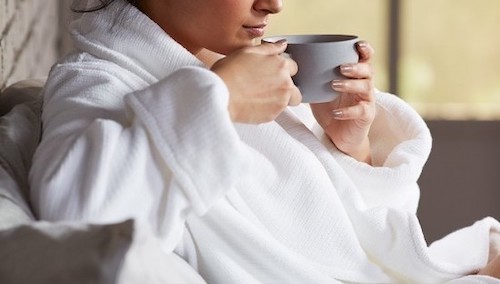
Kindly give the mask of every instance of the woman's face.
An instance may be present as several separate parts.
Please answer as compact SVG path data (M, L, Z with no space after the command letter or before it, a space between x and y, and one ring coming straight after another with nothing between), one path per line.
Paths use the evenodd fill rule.
M255 39L263 36L268 20L268 15L278 13L282 8L283 0L141 0L139 8L147 15L164 29L169 35L194 54L204 48L223 54L227 54L239 48L255 44Z

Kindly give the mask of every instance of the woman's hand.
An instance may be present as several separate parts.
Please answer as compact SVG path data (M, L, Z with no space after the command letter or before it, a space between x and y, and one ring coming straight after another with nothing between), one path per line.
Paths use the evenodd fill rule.
M289 105L298 105L301 101L302 97L299 90L294 84L291 78L297 71L297 65L293 60L279 55L286 49L286 42L280 42L276 43L264 43L257 46L247 47L239 50L216 62L212 67L212 71L219 75L226 84L229 90L230 96L228 109L233 122L252 123L262 123L272 121Z
M347 154L360 161L371 163L371 157L370 142L368 137L368 133L375 116L376 109L375 104L373 70L370 62L373 55L374 51L370 45L364 41L360 41L356 45L360 58L359 62L355 64L348 64L341 66L341 73L349 79L332 81L332 88L341 94L332 102L316 104L310 104L315 117L326 133L339 150Z
M480 270L478 274L481 275L485 275L500 279L500 255L499 255L487 264L484 268Z

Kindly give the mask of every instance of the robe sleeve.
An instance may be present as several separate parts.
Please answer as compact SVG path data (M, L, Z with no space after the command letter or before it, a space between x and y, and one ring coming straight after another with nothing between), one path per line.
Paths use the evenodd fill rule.
M387 206L415 213L417 209L420 193L417 182L430 153L432 141L430 131L422 118L414 109L401 99L393 95L379 92L376 96L377 100L377 113L369 135L372 153L372 166L358 161L344 154L335 149L332 151L341 165L351 177L363 198L368 208L379 206Z
M228 91L222 80L212 72L200 67L185 67L158 82L139 91L129 92L132 88L124 79L96 70L78 70L78 74L89 72L88 76L78 76L63 68L53 71L53 80L49 81L44 91L45 99L44 116L44 137L35 155L30 175L32 204L38 216L42 219L56 221L62 220L104 223L133 218L141 225L150 227L164 239L166 249L173 250L182 235L186 218L191 214L203 215L209 208L229 191L246 167L247 153L236 132L227 112Z

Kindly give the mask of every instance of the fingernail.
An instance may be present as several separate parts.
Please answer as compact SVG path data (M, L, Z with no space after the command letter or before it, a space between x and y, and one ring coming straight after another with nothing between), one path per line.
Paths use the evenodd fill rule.
M357 43L358 47L362 48L366 48L367 46L367 42L365 41L360 41Z
M341 65L340 69L342 74L347 75L351 74L353 72L354 68L355 67L351 64L343 64L345 65Z
M338 80L333 80L331 84L334 89L336 90L340 90L344 88L346 84L344 81Z
M343 116L344 114L342 110L333 110L332 113L333 117L338 118L344 117Z
M287 43L287 40L285 39L281 39L277 41L274 43L277 44L283 45Z

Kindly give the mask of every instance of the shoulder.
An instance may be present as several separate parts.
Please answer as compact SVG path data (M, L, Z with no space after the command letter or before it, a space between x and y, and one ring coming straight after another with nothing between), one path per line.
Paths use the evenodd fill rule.
M53 66L47 78L44 88L44 96L45 100L64 94L64 96L74 96L72 97L98 95L103 96L106 92L126 94L142 88L147 84L140 76L110 61L97 58L87 53L75 53L67 56L62 59Z

